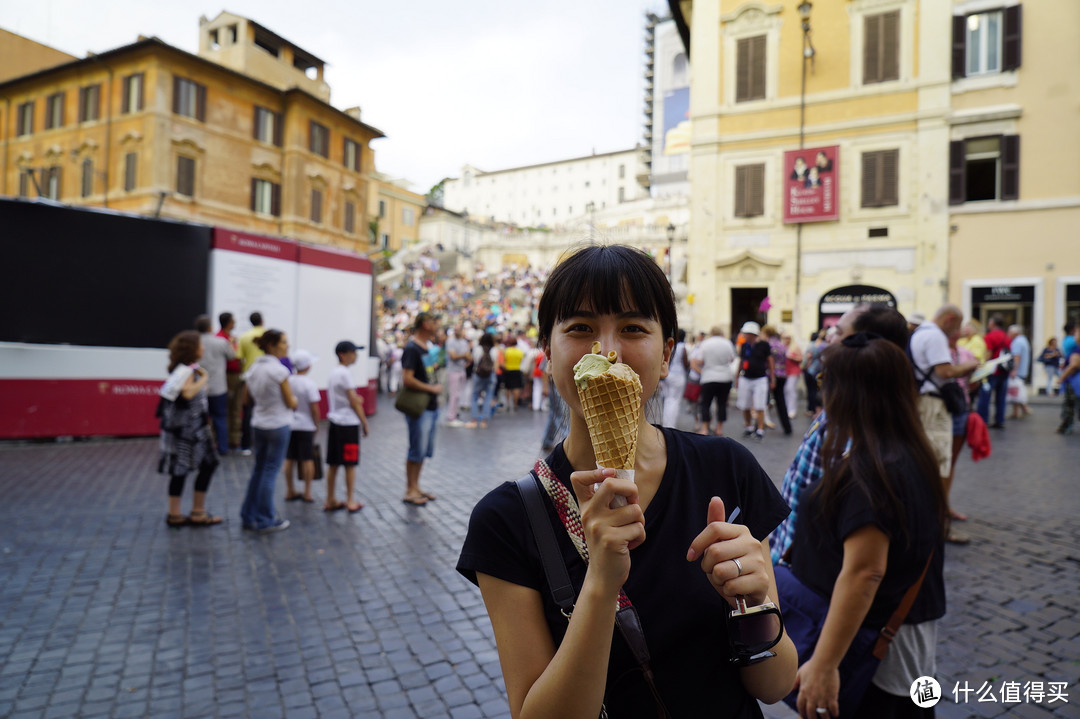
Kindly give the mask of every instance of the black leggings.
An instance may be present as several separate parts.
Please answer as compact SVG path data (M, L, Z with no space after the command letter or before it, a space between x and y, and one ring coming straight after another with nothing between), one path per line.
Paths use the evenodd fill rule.
M789 436L792 432L792 426L788 414L788 410L784 393L784 385L787 379L783 377L777 377L772 393L779 420L785 434Z
M732 386L732 382L709 382L701 385L699 405L701 422L708 425L711 419L710 412L711 406L715 399L717 406L716 414L718 422L722 427L727 418L727 402Z
M201 468L198 472L195 482L195 492L206 492L217 465L212 466ZM175 475L171 477L169 485L169 496L173 497L177 497L181 496L185 482L186 475Z

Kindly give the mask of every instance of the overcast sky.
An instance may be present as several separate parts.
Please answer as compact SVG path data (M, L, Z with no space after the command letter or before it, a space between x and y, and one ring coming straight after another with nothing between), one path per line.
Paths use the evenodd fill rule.
M340 109L360 105L364 120L388 135L375 143L377 170L412 181L414 191L425 192L442 177L457 177L466 162L486 171L631 148L641 141L643 116L643 46L645 10L666 15L666 4L657 0L312 0L230 0L157 3L137 0L0 0L0 27L80 57L134 42L139 34L155 37L188 51L197 52L199 15L213 18L223 9L252 19L326 61L332 104Z

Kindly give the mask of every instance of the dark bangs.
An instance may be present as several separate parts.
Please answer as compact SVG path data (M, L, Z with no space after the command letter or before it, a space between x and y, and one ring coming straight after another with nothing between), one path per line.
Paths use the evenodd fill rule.
M678 329L674 295L667 278L654 260L641 250L621 245L583 247L564 258L550 274L538 307L539 340L543 345L548 342L555 324L584 309L599 314L617 314L625 312L638 312L660 323L664 339L675 337Z

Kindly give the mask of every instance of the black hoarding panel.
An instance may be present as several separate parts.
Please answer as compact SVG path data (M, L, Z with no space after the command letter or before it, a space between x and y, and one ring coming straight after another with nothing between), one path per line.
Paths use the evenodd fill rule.
M0 246L7 271L0 285L0 341L98 346L164 347L178 330L191 328L195 316L206 311L211 228L24 201L0 200Z

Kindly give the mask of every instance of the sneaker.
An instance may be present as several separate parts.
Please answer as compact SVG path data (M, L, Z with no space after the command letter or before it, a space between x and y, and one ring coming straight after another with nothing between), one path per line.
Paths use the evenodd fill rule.
M755 441L762 442L765 438L765 432L762 430L757 430L754 436Z
M254 453L251 449L247 448L243 448L239 450L239 454L243 456L250 456Z
M748 438L754 436L755 432L753 429L745 429L744 432L743 436L744 438Z
M451 427L461 427L466 426L464 422L454 419L456 420L449 420L446 422L446 426Z
M281 519L273 524L258 530L258 534L267 534L282 531L287 529L291 526L289 520L285 519Z

